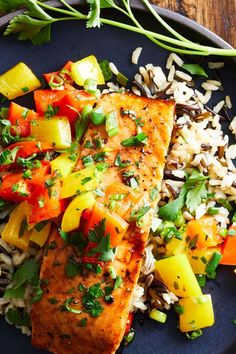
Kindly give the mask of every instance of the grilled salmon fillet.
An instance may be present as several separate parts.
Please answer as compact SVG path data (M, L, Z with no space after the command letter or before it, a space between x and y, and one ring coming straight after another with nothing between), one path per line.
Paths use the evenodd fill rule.
M74 276L68 276L66 269L68 263L78 262L81 256L77 248L70 244L66 244L55 229L49 238L42 264L40 276L44 289L42 300L32 306L32 344L57 354L111 354L116 352L123 338L134 291L139 276L143 253L148 236L153 215L158 199L158 193L162 180L164 165L172 130L175 104L171 101L155 100L136 96L130 93L111 93L101 97L97 105L102 106L105 113L115 111L118 118L118 133L112 137L108 136L104 125L96 126L90 125L83 139L81 156L78 162L78 169L83 168L84 157L96 154L92 147L95 141L102 141L102 150L98 152L109 165L108 169L104 172L100 187L105 193L97 198L97 203L107 208L106 199L112 184L122 191L123 185L128 185L131 197L134 202L128 205L124 200L121 205L114 210L129 223L129 227L122 240L116 249L114 261L103 263L99 272L86 269ZM99 316L95 316L90 312L83 311L86 296L91 289L97 292L97 305L101 310ZM137 142L131 146L125 146L122 141L137 136L140 132L145 133L145 141ZM148 205L148 210L142 218L141 224L129 217ZM113 286L112 296L106 299L99 295L99 290L106 294L107 288ZM114 280L112 276L111 267L116 274L116 279L122 280L114 286Z

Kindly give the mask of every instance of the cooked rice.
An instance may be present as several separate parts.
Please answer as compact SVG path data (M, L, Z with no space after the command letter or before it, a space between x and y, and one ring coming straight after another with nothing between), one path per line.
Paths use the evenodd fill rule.
M224 62L208 62L208 65L209 69L219 69L223 67L224 67Z
M111 70L114 75L118 75L119 72L117 68L113 62L110 62L109 65L110 70Z
M131 60L133 64L138 64L138 61L142 51L142 47L138 47L133 51Z

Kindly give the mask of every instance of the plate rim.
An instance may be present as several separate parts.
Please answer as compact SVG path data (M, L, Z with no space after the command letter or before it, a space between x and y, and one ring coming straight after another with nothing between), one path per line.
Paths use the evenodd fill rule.
M225 49L235 49L229 43L213 32L202 25L191 19L169 9L163 8L155 4L151 4L157 13L163 17L163 18L168 19L177 23L197 33L211 41L215 45L220 48ZM0 17L0 29L2 30L7 24L14 16L23 12L23 10L17 10L10 13ZM148 10L143 3L138 0L132 0L130 1L132 9L148 12ZM67 0L68 4L73 5L86 5L86 0ZM48 5L59 7L63 7L62 3L56 0L50 0L52 1L47 1Z

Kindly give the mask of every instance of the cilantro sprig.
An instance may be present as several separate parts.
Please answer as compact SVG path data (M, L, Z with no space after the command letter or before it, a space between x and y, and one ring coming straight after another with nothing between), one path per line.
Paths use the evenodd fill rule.
M159 24L166 29L169 35L163 35L157 32L150 31L144 28L141 23L137 20L130 4L130 0L119 0L116 2L112 0L87 0L90 9L86 15L70 5L68 0L60 0L59 7L50 6L50 2L43 2L36 0L0 0L0 10L7 13L22 7L26 9L22 13L15 15L9 23L5 31L4 35L15 33L19 34L18 38L21 40L29 40L34 44L38 45L49 42L51 37L51 25L59 21L78 20L86 21L87 28L99 27L103 24L117 27L143 35L160 47L179 53L201 55L205 56L210 55L236 56L236 49L224 49L207 46L192 42L180 34L169 25L154 9L148 0L140 0L141 3L144 4ZM101 17L101 11L106 8L112 8L116 11L121 13L129 19L130 23L116 21L106 17ZM59 17L56 16L58 13Z
M207 197L206 181L209 177L202 175L197 169L193 169L192 173L186 181L183 186L181 190L178 198L168 203L164 206L159 209L159 216L165 220L174 221L176 220L180 212L186 203L187 208L191 213L195 211L197 207L201 204L202 199L206 199Z

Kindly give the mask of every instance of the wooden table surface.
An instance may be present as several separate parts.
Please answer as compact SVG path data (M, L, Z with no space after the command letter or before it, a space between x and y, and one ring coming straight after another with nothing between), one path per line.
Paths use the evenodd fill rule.
M236 48L236 0L151 0L151 2L162 7L168 8L172 10L180 13L194 20L212 31L221 37L234 47Z

